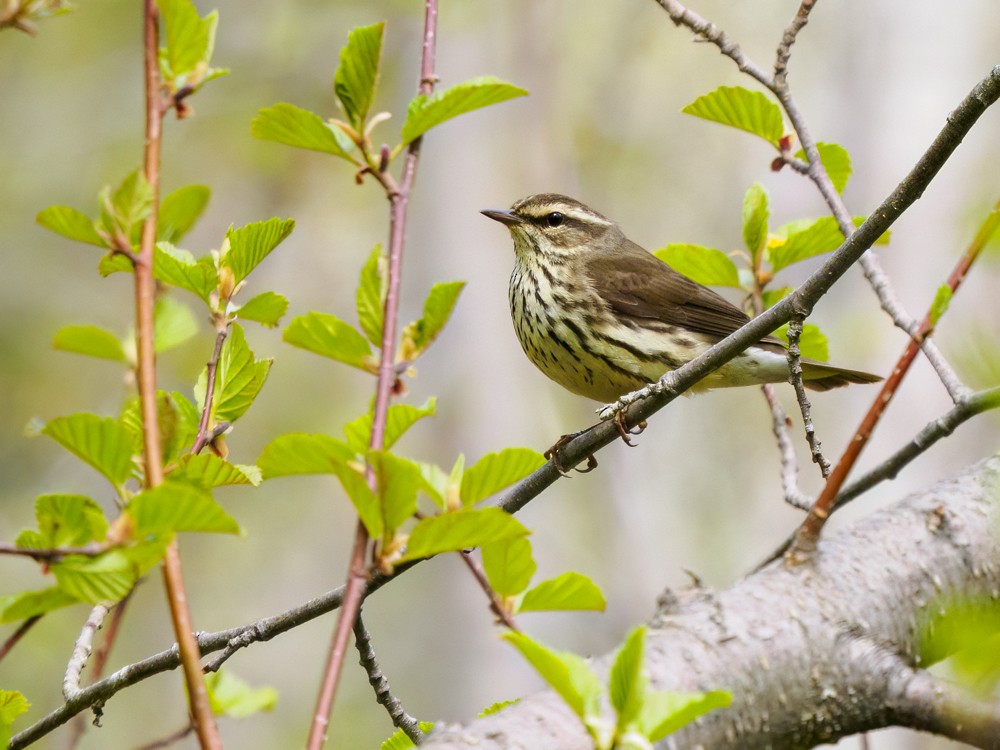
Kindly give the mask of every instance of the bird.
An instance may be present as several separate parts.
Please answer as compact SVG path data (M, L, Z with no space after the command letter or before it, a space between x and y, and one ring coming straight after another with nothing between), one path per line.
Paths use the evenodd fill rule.
M553 381L575 394L607 404L643 387L694 358L750 321L748 315L711 289L683 275L626 237L618 224L573 198L551 192L524 197L507 209L486 209L480 213L507 226L513 240L516 261L509 281L509 305L517 338L530 361ZM790 376L784 341L769 334L694 385L691 391L700 392L716 388L787 382ZM803 386L820 392L852 384L873 383L883 379L877 375L801 358Z

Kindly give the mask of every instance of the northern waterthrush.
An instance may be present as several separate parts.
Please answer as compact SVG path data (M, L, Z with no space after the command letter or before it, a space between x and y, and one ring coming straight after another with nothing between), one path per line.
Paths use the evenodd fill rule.
M618 225L580 202L558 194L538 194L517 201L510 210L485 210L481 213L508 226L514 242L515 266L509 283L509 301L516 334L526 355L544 374L573 393L608 403L649 383L690 360L741 327L750 318L716 292L684 276L624 236ZM784 341L768 335L695 385L693 391L788 381L789 373ZM819 392L854 383L873 383L881 377L802 358L803 385Z

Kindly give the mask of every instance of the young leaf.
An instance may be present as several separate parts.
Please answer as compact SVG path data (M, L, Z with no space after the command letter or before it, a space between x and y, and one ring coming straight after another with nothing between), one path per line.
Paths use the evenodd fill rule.
M953 294L951 287L946 284L942 284L937 290L931 306L929 315L931 326L936 326L940 319L947 310L950 304Z
M705 693L683 693L659 691L648 691L638 718L638 723L642 732L651 742L655 742L687 725L702 715L716 709L729 706L732 700L731 692L718 690Z
M154 263L154 274L157 280L186 290L196 295L207 304L211 304L211 295L219 286L219 277L212 258L196 260L190 252L177 248L169 242L164 241L156 244Z
M254 137L300 148L331 154L354 162L348 151L354 146L338 128L325 123L319 115L287 103L279 103L270 107L261 109L251 123L251 132Z
M672 244L654 252L655 256L681 274L702 284L710 286L740 286L737 268L731 259L721 250L690 244Z
M121 342L114 334L102 328L92 325L70 325L62 328L55 334L52 344L55 349L120 362L126 362L126 355Z
M436 338L447 321L466 282L448 282L435 284L431 289L424 305L423 317L407 325L402 334L398 359L402 362L412 362L424 352Z
M91 219L78 210L67 206L51 206L39 212L36 218L38 224L69 239L104 248L108 248L108 244L98 233Z
M420 467L413 462L383 451L371 451L368 458L376 477L376 485L385 534L390 535L398 529L415 513L417 501L416 497L420 478Z
M57 585L37 591L31 591L0 597L0 623L16 622L41 615L53 610L78 603L78 599L70 595Z
M20 692L8 690L0 690L0 747L7 747L11 736L10 728L17 717L29 710L30 705Z
M288 310L288 300L283 296L274 292L269 291L256 295L234 311L237 319L254 321L271 328L277 326L280 320Z
M805 323L799 341L800 356L823 362L829 360L828 341L817 325ZM786 324L773 333L787 342L788 325Z
M133 446L132 437L119 421L111 418L102 418L86 412L50 420L41 431L102 474L116 487L120 487L132 475L132 460Z
M372 357L372 350L366 339L353 327L332 315L318 312L311 312L305 315L294 318L283 333L283 340L295 346L373 373L377 372L378 362Z
M743 235L745 244L752 256L755 269L759 258L764 249L768 235L768 219L769 215L768 196L763 186L755 182L746 192L743 204Z
M604 611L606 602L600 588L590 579L582 574L570 571L548 580L542 582L526 592L517 608L517 612L568 610L583 610Z
M344 442L323 434L286 434L276 438L266 446L256 462L264 479L303 474L334 474L336 467L354 459L356 453Z
M431 397L422 406L418 407L407 404L394 404L389 407L387 414L383 448L388 451L402 435L414 424L422 418L434 415L436 410L436 399ZM373 419L371 411L345 425L344 430L348 443L352 449L359 453L367 452L370 442Z
M171 481L180 481L207 489L225 485L259 485L261 481L261 471L257 466L232 464L210 453L203 453L197 455L189 454L182 457L177 466L168 476Z
M389 738L381 743L380 750L408 750L417 747L405 733L402 729L397 729ZM424 733L428 733L434 728L434 722L419 722L419 729Z
M794 263L835 250L844 242L844 237L840 230L834 217L822 217L815 220L802 220L788 223L778 228L768 242L768 258L775 272ZM885 245L889 241L890 233L886 232L874 244ZM853 222L857 227L864 222L864 217L854 217Z
M484 456L471 467L465 470L461 480L460 496L463 504L469 506L503 489L530 474L545 463L544 456L528 448L508 448L496 453L491 453Z
M340 63L334 75L334 91L342 105L348 121L357 132L362 133L374 95L378 76L385 22L381 22L368 26L355 28L350 32L347 45L340 51Z
M582 658L570 652L559 652L552 650L533 640L525 634L508 631L502 634L503 638L516 647L542 677L563 699L578 717L585 721L598 714L601 691L600 681Z
M624 733L629 726L635 721L644 702L648 687L648 679L645 674L643 663L643 654L646 628L641 626L634 629L627 637L612 666L609 679L609 691L612 704L618 716L617 727L619 735Z
M792 287L786 286L772 290L765 290L762 295L763 308L768 309L776 304L793 291Z
M257 713L274 710L278 697L277 691L270 687L253 688L249 685L226 670L205 674L205 683L212 712L215 716L226 716L234 718L243 718Z
M261 389L267 377L272 359L256 360L252 351L246 343L242 328L236 324L231 324L229 335L223 347L216 376L214 417L218 420L234 421L245 413ZM198 402L204 402L204 385L199 380Z
M191 0L157 0L162 20L166 45L160 52L160 60L164 78L174 84L174 91L186 82L179 81L182 77L186 79L200 67L206 67L212 56L218 15L217 11L211 12L203 19L198 16L198 12ZM200 79L192 83L200 83Z
M167 482L157 487L140 492L128 503L127 512L135 522L135 535L140 538L147 534L167 533L184 531L241 534L241 529L234 519L226 513L207 491L191 485L173 482Z
M94 541L100 541L106 538L108 530L108 523L99 505L93 500L85 496L65 494L40 495L36 500L35 510L40 536L40 548L71 547L79 547Z
M384 523L383 508L380 503L380 499L372 491L363 475L363 466L352 461L351 463L343 462L334 466L334 472L355 508L370 537L377 539L381 538L386 530Z
M160 353L179 346L196 334L198 330L198 325L189 307L166 296L161 296L156 302L154 308L154 343L156 352Z
M387 283L381 267L383 260L381 245L377 245L370 254L368 259L362 268L359 285L356 294L356 304L360 325L368 339L373 345L380 348L382 344L384 305L387 292Z
M140 575L126 554L119 550L112 550L95 557L88 557L73 555L51 565L51 569L60 587L66 594L79 600L93 604L118 601L128 594Z
M165 464L173 462L179 453L190 446L196 437L200 416L198 410L185 396L176 392L169 394L163 391L157 391L158 423ZM121 419L123 426L130 432L137 452L143 441L143 428L139 402L136 397L130 401L122 413Z
M237 229L230 228L226 235L230 247L221 260L222 264L232 269L236 283L241 281L279 244L292 232L296 223L291 219L281 220L275 217L265 221L252 223Z
M817 142L816 146L819 152L821 162L838 193L842 193L852 172L852 167L850 157L846 149L836 144ZM806 160L805 150L800 149L795 155L797 159Z
M175 243L182 239L202 214L208 202L210 195L210 189L203 185L189 185L180 188L167 195L162 201L159 209L157 225L157 240Z
M154 196L152 189L141 170L136 170L128 175L109 198L105 198L105 211L110 211L110 224L104 227L113 234L116 226L124 236L132 239L133 244L138 241L138 234L143 221L148 217L152 210Z
M485 76L471 79L435 94L429 98L424 95L419 95L410 102L406 120L402 129L402 144L406 145L427 131L445 121L461 114L528 94L526 90L490 76Z
M441 508L445 509L445 501L444 497L447 490L448 481L448 477L440 467L434 464L418 462L421 472L421 490L435 503Z
M490 585L496 594L502 597L516 596L526 589L538 568L532 556L531 545L527 538L522 536L482 546L482 560L484 569Z
M520 702L520 698L498 701L483 709L476 717L481 718L498 713L505 708Z
M762 93L739 87L727 87L723 86L697 99L680 111L711 121L743 130L758 136L772 144L776 149L780 149L780 141L783 134L783 123L780 109L769 97Z
M406 552L400 560L404 561L428 557L444 552L456 551L526 535L530 532L511 515L498 508L489 507L480 509L467 508L462 510L425 518L417 523L410 535Z

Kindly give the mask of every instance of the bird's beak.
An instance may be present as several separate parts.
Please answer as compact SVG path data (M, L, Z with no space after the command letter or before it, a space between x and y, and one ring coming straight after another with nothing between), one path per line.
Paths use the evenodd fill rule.
M487 209L481 211L482 214L507 226L513 226L521 223L522 219L510 210L504 209L500 210L496 209Z

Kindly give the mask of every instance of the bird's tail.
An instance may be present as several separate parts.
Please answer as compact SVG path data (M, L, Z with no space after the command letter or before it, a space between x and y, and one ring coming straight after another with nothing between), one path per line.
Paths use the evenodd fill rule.
M802 365L804 386L809 389L817 391L825 391L851 384L860 384L875 383L884 379L880 376L860 371L841 368L810 360L802 359Z

